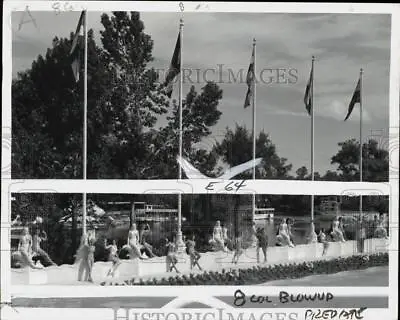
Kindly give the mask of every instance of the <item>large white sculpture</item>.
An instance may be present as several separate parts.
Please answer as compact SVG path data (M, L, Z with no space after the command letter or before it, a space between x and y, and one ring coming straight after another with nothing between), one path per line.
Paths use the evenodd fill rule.
M248 161L248 162L238 165L226 170L223 174L218 177L220 179L228 180L239 174L248 170L260 164L263 158L256 158L258 159ZM177 161L189 179L209 179L209 177L203 174L187 161L185 158L178 156Z

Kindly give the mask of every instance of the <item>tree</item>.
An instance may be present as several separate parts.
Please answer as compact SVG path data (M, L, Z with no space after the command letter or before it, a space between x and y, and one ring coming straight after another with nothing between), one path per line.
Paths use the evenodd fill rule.
M368 142L363 144L363 181L378 182L388 181L389 167L389 155L387 150L379 148L377 141L370 139ZM338 165L338 170L342 180L347 181L359 181L359 143L354 139L339 143L340 149L337 154L332 157L331 164L334 164ZM331 172L329 177L332 177Z
M87 168L88 178L176 178L177 174L176 156L178 152L178 104L166 98L163 86L158 80L158 73L147 65L153 60L152 54L153 42L150 36L144 32L144 25L138 12L113 12L111 17L104 13L101 18L104 29L101 33L101 47L96 44L91 29L88 33L88 154ZM32 64L32 68L19 74L12 84L13 144L13 178L82 178L83 82L75 83L71 69L69 54L73 36L72 32L69 39L54 38L52 48L47 50L45 57L39 56ZM217 158L207 150L196 148L195 144L211 133L211 127L217 123L221 114L217 107L223 93L215 83L208 83L199 95L193 86L184 101L184 154L192 159L196 158L202 167L211 171ZM161 115L169 112L168 122L163 128L154 128Z
M300 168L296 170L296 179L302 180L306 180L308 175L308 172L307 167L303 166L301 167Z
M243 126L236 125L235 130L228 129L227 127L224 139L216 145L216 152L226 164L232 167L248 161L253 158L253 145L252 134ZM289 178L289 173L293 165L286 163L288 159L279 157L276 151L276 148L266 133L262 131L256 139L256 157L264 158L261 165L256 168L256 179L285 179ZM237 177L250 178L251 176L251 170L245 173Z
M101 32L101 39L103 47L103 62L106 67L111 80L110 88L103 97L92 115L92 119L101 118L93 132L92 143L92 148L88 150L96 160L91 172L93 176L104 178L143 178L143 168L147 165L149 140L152 136L145 132L155 126L159 115L166 113L169 103L162 92L162 87L158 80L158 76L155 70L147 66L153 59L152 55L153 43L150 36L144 33L144 24L140 19L139 12L113 12L111 19L107 14L103 14L101 20L105 30Z
M329 181L337 181L341 180L341 178L339 174L335 171L328 170L322 178L322 180Z
M200 142L212 133L211 129L219 120L221 113L218 109L219 102L222 98L222 91L214 82L209 82L201 89L201 93L197 93L194 86L191 87L186 97L183 101L182 112L182 137L183 143L182 147L183 155L191 161L195 167L206 174L211 174L215 166L218 157L212 149L208 150L196 147L196 144ZM151 142L147 162L147 167L145 171L150 178L158 178L171 179L178 177L178 165L175 157L179 154L179 106L176 101L172 101L172 112L167 118L168 122L166 126L162 127L159 132L153 131L149 133Z

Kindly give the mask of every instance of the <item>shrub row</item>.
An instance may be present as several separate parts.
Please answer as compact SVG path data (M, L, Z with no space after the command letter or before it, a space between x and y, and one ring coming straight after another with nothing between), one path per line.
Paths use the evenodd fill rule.
M295 279L312 275L331 274L339 272L365 269L371 267L388 265L389 259L388 253L378 253L369 255L359 255L348 257L339 257L334 259L300 263L288 263L262 267L258 266L246 269L235 269L227 270L223 269L217 272L205 272L200 274L178 275L173 277L158 279L155 278L146 280L140 279L139 280L133 279L122 282L102 282L101 285L176 285L250 285L259 284L274 280Z

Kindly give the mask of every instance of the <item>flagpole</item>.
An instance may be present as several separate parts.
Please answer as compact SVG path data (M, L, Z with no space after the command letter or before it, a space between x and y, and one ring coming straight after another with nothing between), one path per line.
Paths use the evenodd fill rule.
M254 76L253 83L253 100L252 98L253 110L252 125L253 129L253 180L255 180L256 174L256 161L255 163L256 155L256 76L255 78L256 70L256 40L254 37L253 42L254 61L253 78ZM254 222L255 218L255 206L256 208L255 197L256 199L255 193L253 193L252 202L252 222Z
M179 75L180 73L179 97L179 155L181 159L183 155L183 128L182 130L183 124L183 103L182 105L183 100L182 96L183 86L182 60L182 51L183 29L184 24L182 19L180 19L179 31L180 37L180 70ZM182 230L182 197L180 193L178 195L178 226L176 242L178 244L178 248L182 247L183 243ZM182 178L182 169L179 164L179 180L183 179Z
M314 181L314 71L315 73L314 66L315 56L312 56L312 72L311 93L311 180ZM314 223L314 195L311 195L311 223Z
M85 41L84 48L84 109L83 140L83 180L87 180L87 57L88 51L87 46L87 42L88 37L87 32L87 11L85 11L84 28L84 43ZM86 235L86 217L87 211L86 207L87 201L86 192L83 193L82 218L82 229L83 235Z
M360 176L359 178L361 183L363 180L363 151L362 153L363 146L362 139L363 135L362 128L362 82L363 70L361 67L360 72L360 151L359 149L360 154L359 159ZM360 195L360 200L359 207L360 215L362 215L363 204L362 201L362 195Z

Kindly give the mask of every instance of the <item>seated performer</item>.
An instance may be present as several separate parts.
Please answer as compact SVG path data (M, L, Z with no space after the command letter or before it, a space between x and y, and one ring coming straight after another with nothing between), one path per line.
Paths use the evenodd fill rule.
M56 265L45 251L41 248L40 243L43 241L47 241L47 235L45 231L40 232L40 231L39 227L36 227L32 238L33 240L32 245L32 249L35 255L39 257L39 259L43 259L43 262L41 261L42 264L47 266L48 265Z
M108 257L108 261L112 261L112 265L107 274L107 276L109 276L114 277L116 269L120 264L121 263L118 256L118 248L116 242L116 240L113 240L112 244L110 245L107 244L107 240L105 238L104 243L105 249L109 252Z
M147 257L152 258L156 256L156 255L152 253L153 248L147 241L147 240L151 233L151 230L149 224L146 224L141 226L140 238L141 250L140 248L141 254L144 253L145 253Z
M171 243L168 238L167 240L166 238L166 246L167 250L166 261L166 271L171 273L174 268L177 273L181 273L180 272L177 268L176 265L178 261L176 253L177 253L177 247L175 243L175 237Z
M137 229L135 222L130 229L128 233L128 236L127 243L123 248L123 249L127 249L129 253L128 254L131 260L132 259L136 258L143 259L144 259L141 254L140 248L139 237L139 233Z
M332 230L331 234L332 238L335 242L345 242L345 241L342 230L341 230L340 226L340 222L338 218L337 217L333 220L332 225Z
M317 243L318 241L318 237L315 231L315 226L313 222L311 222L310 228L310 232L307 239L307 243L311 244L312 243Z
M186 252L190 257L190 268L191 270L197 265L200 270L202 270L201 266L199 264L198 260L199 260L201 256L200 255L195 249L195 244L196 246L195 239L195 235L193 235L191 241L190 239L186 241Z
M29 228L24 226L23 231L23 232L18 245L18 252L24 266L28 266L35 269L39 269L42 267L35 266L35 265L32 260L33 253L32 246L32 238L29 232Z
M291 240L290 237L290 236L287 223L286 222L283 218L279 227L277 239L278 241L281 246L287 246L294 247L294 245Z
M388 238L387 231L385 227L385 222L384 215L382 214L380 214L376 229L375 229L374 233L374 237L377 238L383 238L387 239Z
M227 251L228 251L229 240L228 233L228 229L225 224L223 227L222 225L222 237L224 244L224 250Z
M214 250L218 251L223 250L225 250L224 240L223 237L223 232L220 223L220 221L218 220L215 225L213 231L212 240L210 241L213 246Z

